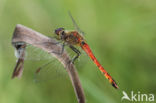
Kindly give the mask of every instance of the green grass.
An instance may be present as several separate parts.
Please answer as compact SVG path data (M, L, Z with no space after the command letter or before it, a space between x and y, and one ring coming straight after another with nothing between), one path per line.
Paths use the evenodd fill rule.
M40 84L33 82L33 75L35 68L40 65L36 62L32 61L26 62L23 77L20 79L11 80L11 74L15 65L14 50L11 43L12 34L16 24L22 24L31 28L48 36L54 36L53 32L56 28L61 27L71 30L73 29L72 21L68 15L68 11L70 11L80 27L85 33L85 37L92 50L101 63L117 82L121 90L115 90L102 75L97 69L97 68L90 59L86 59L87 56L82 55L79 62L76 62L76 66L85 92L87 103L120 103L122 95L121 91L125 90L128 94L132 90L136 92L140 91L143 93L151 93L156 94L156 74L155 76L156 70L156 28L156 0L110 0L112 1L104 0L34 0L1 0L0 3L0 103L44 103L76 103L77 101L70 80L67 78L49 80Z

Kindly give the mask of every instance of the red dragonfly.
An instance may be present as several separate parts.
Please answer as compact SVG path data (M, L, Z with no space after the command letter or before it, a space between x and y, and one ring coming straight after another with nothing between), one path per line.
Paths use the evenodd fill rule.
M82 35L83 33L79 28L75 21L70 13L69 14L69 15L71 18L75 28L76 28L76 30L70 31L68 31L63 28L59 28L55 30L55 34L57 35L57 39L63 41L62 51L60 52L63 52L64 48L65 45L69 46L77 55L73 58L71 62L74 63L76 59L80 56L81 52L76 48L74 47L76 46L80 46L93 61L99 69L109 81L112 85L113 87L117 89L118 87L115 81L108 73L99 62L94 55L86 41L84 39Z

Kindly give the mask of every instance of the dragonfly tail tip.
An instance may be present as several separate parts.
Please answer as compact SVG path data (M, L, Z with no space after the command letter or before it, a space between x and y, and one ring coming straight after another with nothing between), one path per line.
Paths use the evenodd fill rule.
M112 82L112 86L116 89L120 89L119 88L116 83L117 82Z

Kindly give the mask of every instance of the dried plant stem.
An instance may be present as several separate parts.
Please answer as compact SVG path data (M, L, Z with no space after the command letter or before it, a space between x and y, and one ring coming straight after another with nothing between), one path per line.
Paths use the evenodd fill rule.
M85 103L85 98L82 86L81 85L77 72L75 67L72 63L68 63L70 62L70 58L66 51L64 51L61 55L53 52L51 51L60 52L62 48L60 45L53 45L57 43L57 41L51 38L45 36L40 33L33 30L29 28L19 24L17 24L15 29L14 32L12 39L12 43L14 47L15 47L18 52L20 52L22 57L19 57L19 58L15 67L12 78L16 77L20 77L22 75L24 59L25 45L27 44L31 44L33 46L40 48L49 53L57 59L62 63L68 73L68 74L70 78L75 92L78 100L78 103ZM21 64L20 66L18 65ZM21 51L22 50L24 51Z

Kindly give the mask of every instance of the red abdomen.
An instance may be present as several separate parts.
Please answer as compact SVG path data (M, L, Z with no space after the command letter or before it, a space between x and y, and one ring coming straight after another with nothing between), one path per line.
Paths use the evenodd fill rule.
M113 87L117 89L118 87L115 81L114 80L102 66L96 58L92 52L90 48L87 43L83 42L81 43L81 47L93 61L99 69L109 81L112 85Z

